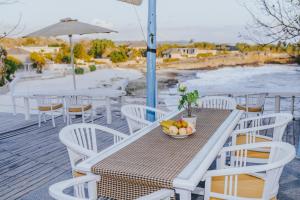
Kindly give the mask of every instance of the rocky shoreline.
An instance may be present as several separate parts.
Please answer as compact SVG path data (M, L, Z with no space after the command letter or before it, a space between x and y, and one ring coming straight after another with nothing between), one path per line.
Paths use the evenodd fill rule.
M195 58L182 59L182 60L175 62L168 63L164 63L162 59L158 59L157 64L157 70L173 69L180 70L211 70L229 66L231 67L236 66L260 66L266 64L288 64L295 63L295 58L285 53L275 53L253 52L248 53L240 53L236 54L222 55L199 59ZM143 63L132 64L124 63L115 64L113 67L128 68L140 70L145 71L146 65L143 61Z
M213 70L218 69L224 67L238 67L245 66L258 67L262 66L266 64L293 64L293 62L281 59L276 60L274 58L272 61L264 62L254 62L240 63L232 65L220 65L212 67L213 66L200 67L196 65L187 65L183 68L182 65L183 64L169 65L166 67L157 67L157 74L158 88L160 91L164 90L168 90L168 89L176 86L179 82L187 80L196 78L195 70ZM146 72L145 67L137 70L143 71L144 77L136 80L130 81L127 90L128 94L141 97L145 96L146 82Z

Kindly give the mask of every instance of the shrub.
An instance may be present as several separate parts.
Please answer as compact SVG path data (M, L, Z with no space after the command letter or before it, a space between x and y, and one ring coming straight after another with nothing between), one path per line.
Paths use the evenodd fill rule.
M11 75L15 74L15 72L23 66L23 63L19 60L18 59L11 56L8 56L4 61L6 70L6 74L5 76L7 77L5 77L7 81L12 81L12 79Z
M0 46L0 87L4 86L6 83L6 67L4 62L3 64L4 60L4 57L5 59L7 55L7 51L4 48Z
M113 63L115 63L124 62L128 60L128 57L126 53L124 52L126 51L114 51L110 54L110 58Z
M8 81L12 81L13 77L13 76L17 70L23 66L22 62L19 60L11 56L7 56L7 53L5 49L0 46L0 87L4 86Z
M90 64L89 69L91 72L96 71L96 69L97 69L95 65L91 65Z
M53 61L53 57L51 53L45 53L44 56L46 59Z
M200 53L202 54L198 54L197 57L198 58L204 58L211 57L214 55L211 53Z
M181 60L178 58L167 58L162 60L164 61L162 62L166 63L177 62Z
M61 61L62 63L69 64L71 63L71 56L69 55L63 55Z
M80 67L76 67L75 70L75 74L80 75L84 74L84 69Z

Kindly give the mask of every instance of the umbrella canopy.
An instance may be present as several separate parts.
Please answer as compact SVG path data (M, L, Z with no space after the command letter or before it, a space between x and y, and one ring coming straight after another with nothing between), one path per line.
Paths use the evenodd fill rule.
M24 37L50 37L57 36L68 35L70 40L71 56L71 63L73 74L73 82L74 90L76 90L75 68L74 67L74 54L73 49L74 47L72 37L74 35L92 34L99 33L107 33L116 32L116 31L101 27L81 22L75 19L68 18L60 20L60 22L49 26L35 32L29 34Z
M75 19L68 18L60 20L60 22L49 26L35 32L29 34L24 37L50 37L54 36L71 35L81 35L86 34L103 33L107 33L116 32L116 31L101 27L81 22Z
M143 1L144 0L118 0L120 1L132 4L137 5L141 5Z

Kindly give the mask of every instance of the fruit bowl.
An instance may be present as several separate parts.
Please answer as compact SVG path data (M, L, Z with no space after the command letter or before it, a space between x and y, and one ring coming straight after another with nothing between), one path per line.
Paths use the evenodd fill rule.
M168 120L160 122L160 124L164 133L169 136L177 139L181 139L186 138L191 135L196 131L191 124L183 120L176 120L178 121L172 120Z

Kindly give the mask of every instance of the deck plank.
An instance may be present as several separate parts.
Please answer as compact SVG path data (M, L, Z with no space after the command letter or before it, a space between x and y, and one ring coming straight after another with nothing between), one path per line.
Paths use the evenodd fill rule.
M31 192L39 190L39 188L50 182L58 177L63 176L71 177L70 165L69 160L65 146L59 141L58 133L66 125L61 117L55 118L57 127L53 128L50 119L46 123L42 123L42 127L38 127L36 119L26 122L19 116L5 115L1 112L0 116L0 120L5 119L3 124L1 124L0 135L0 199L18 199ZM114 118L113 123L109 127L127 133L129 132L126 122L120 118L118 113L114 113L113 118ZM112 142L112 136L101 134L101 138L99 140L100 149L103 148ZM106 125L106 119L104 115L98 115L95 120L94 124ZM80 123L82 119L78 118L73 121L75 123Z

